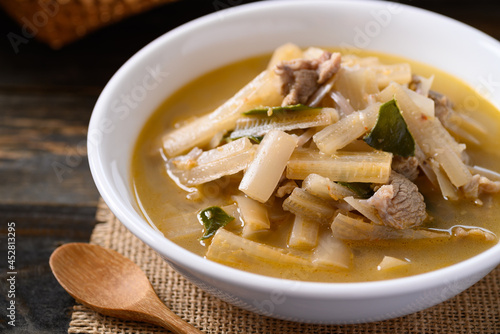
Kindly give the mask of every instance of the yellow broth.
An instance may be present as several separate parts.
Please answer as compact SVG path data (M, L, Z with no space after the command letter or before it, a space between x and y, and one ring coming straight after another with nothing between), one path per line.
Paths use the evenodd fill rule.
M229 196L237 190L237 184L232 187L230 177L200 186L204 199L195 201L186 199L187 193L181 189L168 177L162 152L162 137L165 132L192 117L210 112L230 97L266 67L269 56L260 56L225 66L200 77L179 90L167 99L150 118L139 136L133 153L131 180L139 206L148 222L164 232L170 229L164 219L187 213L195 213L211 205L223 206L231 203ZM300 268L280 267L264 264L251 267L242 262L237 268L265 275L299 280L333 282L348 282L371 281L413 275L438 269L467 259L489 248L494 244L470 238L446 240L394 241L351 243L354 256L353 265L350 270L315 270ZM435 78L432 89L446 95L454 102L456 110L467 114L488 128L488 135L481 139L481 147L467 142L467 150L473 164L500 171L500 156L496 147L500 141L500 112L470 87L453 77L434 68L394 56L361 52L358 56L377 56L383 63L409 62L413 73L427 77L433 74ZM456 203L444 200L439 192L423 179L417 181L420 191L424 194L428 212L434 219L427 227L446 229L456 225L479 226L500 235L500 196L496 195L484 199L484 206L478 206L470 201L462 200ZM272 231L261 235L255 240L285 248L291 228L291 220L272 225ZM385 255L409 260L412 264L398 270L388 271L377 271L377 265ZM201 242L197 237L175 241L181 246L201 256L205 255L209 241ZM204 228L200 225L200 237Z

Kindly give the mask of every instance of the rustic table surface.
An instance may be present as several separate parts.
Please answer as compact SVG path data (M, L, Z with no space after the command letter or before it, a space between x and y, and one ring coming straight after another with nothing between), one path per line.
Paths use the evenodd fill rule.
M94 105L100 92L113 74L129 57L154 38L187 21L222 8L238 5L247 1L222 0L197 2L182 0L130 18L92 34L83 39L56 51L33 39L19 46L17 52L6 37L9 32L20 33L20 27L0 9L0 250L0 332L25 333L66 333L74 301L58 284L50 271L48 260L55 248L64 243L88 241L95 223L94 216L99 196L90 174L85 147L87 125ZM482 1L407 0L401 2L435 11L469 24L500 40L500 0ZM9 225L15 225L16 269L15 295L16 309L15 327L7 325L6 308L11 299L9 295L7 249L7 231Z

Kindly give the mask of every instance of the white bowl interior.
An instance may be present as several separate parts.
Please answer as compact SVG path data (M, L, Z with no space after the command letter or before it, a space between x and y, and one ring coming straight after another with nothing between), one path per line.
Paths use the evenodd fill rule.
M465 289L483 276L500 262L500 244L471 260L432 273L386 282L346 284L301 283L299 290L295 282L264 277L243 272L219 265L203 266L205 260L173 244L149 226L142 216L133 196L129 176L132 151L139 132L152 113L165 98L187 83L200 75L225 64L267 52L286 42L293 42L301 46L335 46L367 49L399 55L435 66L464 80L500 108L500 66L500 43L488 36L460 23L433 13L398 4L375 1L278 1L250 4L215 13L191 22L172 31L152 42L127 62L108 83L94 109L88 133L88 152L92 174L102 197L125 226L185 274L202 285L217 286L217 280L226 283L228 296L238 294L238 285L252 277L251 283L246 284L248 289L268 293L269 289L281 289L289 294L314 301L336 298L355 300L395 296L402 293L417 293L424 290L437 288L436 280L460 286L423 305L410 307L402 313L389 309L353 318L348 317L326 320L324 314L313 316L315 311L298 320L320 322L352 322L382 319L412 312L439 302ZM293 310L287 310L282 313L270 312L275 316L294 319Z

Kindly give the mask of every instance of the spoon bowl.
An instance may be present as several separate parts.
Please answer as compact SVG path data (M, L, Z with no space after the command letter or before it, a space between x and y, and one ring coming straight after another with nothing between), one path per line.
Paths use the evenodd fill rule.
M49 263L54 275L63 288L77 301L102 314L122 319L152 323L170 330L176 333L202 333L176 315L163 304L155 292L144 272L132 261L117 252L95 245L80 243L70 243L57 248L50 257Z

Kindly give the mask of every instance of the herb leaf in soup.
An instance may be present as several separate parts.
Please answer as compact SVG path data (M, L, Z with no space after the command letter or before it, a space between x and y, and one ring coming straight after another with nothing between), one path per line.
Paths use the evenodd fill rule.
M242 114L248 116L256 115L263 116L261 115L266 115L271 116L276 115L280 113L287 112L300 111L317 109L319 110L322 108L316 108L310 107L306 105L301 104L297 104L295 105L281 106L269 107L265 107L255 108L247 111Z
M260 144L261 140L262 142L263 136L253 136L251 135L247 137L253 142L257 144Z
M204 240L210 238L216 233L219 228L223 227L233 220L234 218L226 213L223 209L217 206L213 206L207 208L203 210L198 214L198 218L200 222L204 225L205 231L203 235L199 240Z
M247 137L252 143L256 144L260 144L263 138L263 136L248 135L242 136L238 136L232 137L231 134L229 134L223 139L227 142L230 142L241 138L243 137Z
M370 183L356 182L336 182L339 184L353 191L359 197L365 199L370 198L374 193Z
M376 124L369 134L363 138L365 142L373 148L392 153L404 157L414 156L415 150L415 142L413 137L409 131L406 123L403 117L395 99L393 99L381 105Z

